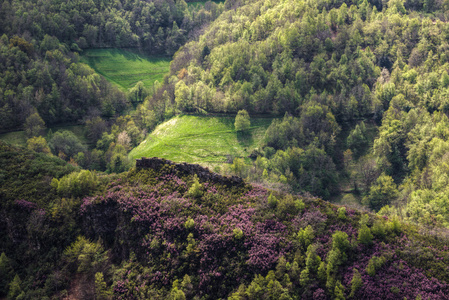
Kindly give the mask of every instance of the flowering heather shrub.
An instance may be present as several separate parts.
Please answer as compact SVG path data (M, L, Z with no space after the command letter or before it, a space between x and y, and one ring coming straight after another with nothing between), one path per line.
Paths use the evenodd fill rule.
M22 199L20 200L15 200L14 203L16 205L20 208L25 210L30 211L36 209L38 207L37 204Z
M270 286L266 291L267 295L282 295L286 297L312 299L330 299L334 297L349 297L352 291L354 299L395 299L401 298L414 299L419 295L424 299L447 299L449 292L444 271L449 263L447 259L448 249L443 247L423 250L409 259L411 249L424 249L425 240L413 244L406 234L407 230L401 223L379 220L362 224L368 229L384 224L384 234L379 234L379 228L374 231L371 243L358 243L360 213L350 209L346 209L346 219L339 217L336 207L312 198L301 197L301 209L297 209L289 203L295 203L297 196L289 199L284 209L290 213L277 214L277 208L269 207L267 199L270 193L260 187L243 186L237 189L210 182L201 182L203 194L196 197L189 196L189 183L193 182L191 177L180 178L171 174L160 176L152 174L156 180L139 170L139 177L144 179L145 185L125 178L110 185L104 194L83 199L80 210L84 220L93 224L90 239L100 238L110 242L114 255L125 263L131 250L136 256L122 265L114 280L114 294L117 299L165 298L175 289L191 296L197 295L206 299L244 295L264 282ZM326 276L326 264L333 259L327 258L332 249L340 254L340 259ZM368 266L374 257L384 257L383 263L376 265L374 274L367 274ZM171 290L172 283L187 276L191 279L189 291L177 282ZM311 264L306 251L308 245L313 245L316 263ZM358 270L362 284L352 289L354 269ZM434 268L435 276L424 269L424 263L415 261L418 257ZM306 230L314 233L307 235L307 240L298 240L298 233ZM270 271L276 269L276 279Z

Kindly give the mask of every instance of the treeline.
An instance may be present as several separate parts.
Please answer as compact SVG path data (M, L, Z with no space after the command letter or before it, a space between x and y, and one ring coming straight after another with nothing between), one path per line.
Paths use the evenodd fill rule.
M91 117L86 120L82 129L82 135L76 134L69 130L59 130L53 133L51 129L44 135L45 124L38 114L35 113L26 119L25 126L28 135L27 148L34 151L47 154L51 156L56 156L74 165L86 169L119 173L127 170L135 163L128 158L128 154L130 150L138 145L144 138L148 131L146 126L140 119L132 117L128 115L118 117L112 120L106 120L98 116Z
M189 7L184 0L171 1L113 1L109 0L91 1L80 0L67 2L61 1L37 1L16 0L12 1L2 1L0 32L10 35L20 35L28 39L42 40L46 34L57 38L74 50L90 47L139 47L152 54L165 54L172 55L187 39L190 32L197 31L205 24L215 19L224 10L224 5L210 2L203 6L195 6Z
M40 41L28 41L16 35L8 37L5 33L0 40L0 130L20 129L27 117L37 112L48 126L64 122L75 122L89 115L101 115L109 117L122 112L129 106L126 96L87 66L79 63L79 55L71 51L55 37L47 35Z

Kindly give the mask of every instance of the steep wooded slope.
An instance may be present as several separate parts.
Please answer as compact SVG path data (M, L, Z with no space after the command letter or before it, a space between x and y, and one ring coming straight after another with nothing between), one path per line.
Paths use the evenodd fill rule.
M12 299L72 296L85 299L168 299L215 299L219 298L242 299L269 299L276 296L285 299L332 299L352 296L357 299L394 299L399 298L446 299L448 293L447 274L449 241L443 234L404 224L397 220L362 214L306 195L298 196L268 191L260 187L215 175L198 166L178 165L156 159L155 163L139 163L138 168L117 176L106 177L80 170L39 184L51 194L46 201L40 201L40 192L31 190L26 200L21 200L22 194L12 189L6 197L2 197L0 227L2 239L1 248L2 293ZM30 156L31 160L22 160L11 154L12 147L2 145L3 166L16 168L39 161L25 150L14 149L23 156ZM30 173L29 182L43 175ZM16 180L12 177L1 179L8 184Z

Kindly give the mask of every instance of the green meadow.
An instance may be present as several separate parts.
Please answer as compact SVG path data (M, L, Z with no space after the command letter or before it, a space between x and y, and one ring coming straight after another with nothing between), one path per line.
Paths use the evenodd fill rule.
M134 86L138 81L142 81L147 88L152 88L155 81L162 82L165 75L169 73L170 58L158 56L147 56L131 50L111 48L109 49L90 49L84 50L81 56L81 62L86 63L98 73L105 77L109 81L119 87L122 91L126 91Z
M24 130L20 131L17 131L0 134L0 140L15 145L26 146L27 138ZM89 144L84 134L84 127L81 125L62 125L60 126L55 126L47 129L45 134L48 134L50 129L54 133L58 131L65 130L71 131L84 143Z
M272 118L251 118L251 129L246 133L239 133L234 130L234 117L214 117L185 115L173 118L161 124L138 146L131 151L129 156L134 159L144 157L159 157L168 159L177 162L199 163L199 164L211 166L217 165L227 161L231 157L247 157L253 150L261 145L266 130L271 123Z

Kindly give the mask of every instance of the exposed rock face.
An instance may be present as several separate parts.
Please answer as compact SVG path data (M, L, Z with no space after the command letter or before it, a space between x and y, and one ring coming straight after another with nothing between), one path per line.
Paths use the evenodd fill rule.
M235 176L228 177L212 172L208 169L196 164L191 164L183 163L179 164L162 158L152 157L154 158L142 158L136 160L136 169L152 169L159 172L165 173L176 173L180 175L190 175L197 174L198 178L202 181L208 181L225 185L230 186L241 185L245 184L242 178Z

